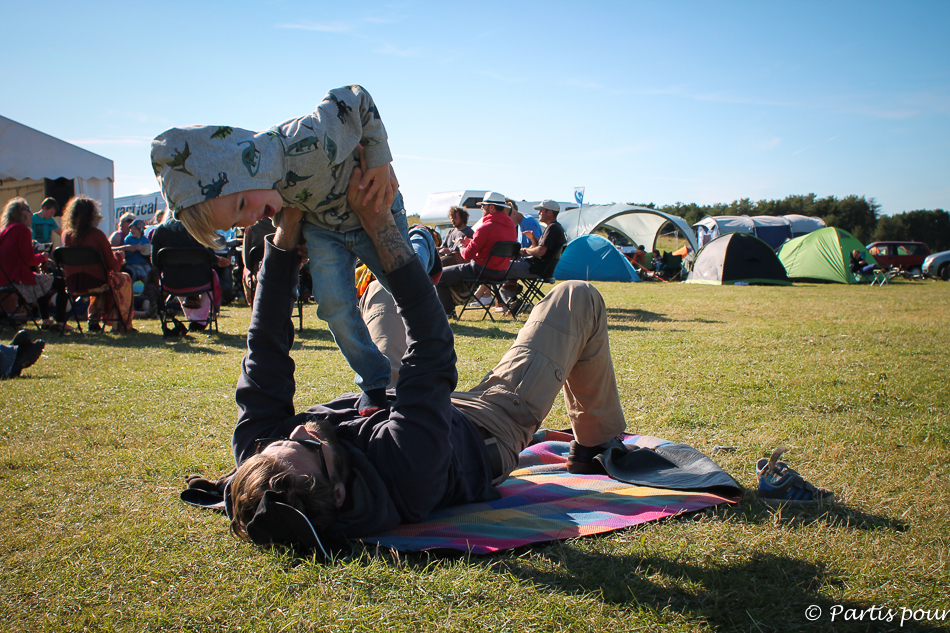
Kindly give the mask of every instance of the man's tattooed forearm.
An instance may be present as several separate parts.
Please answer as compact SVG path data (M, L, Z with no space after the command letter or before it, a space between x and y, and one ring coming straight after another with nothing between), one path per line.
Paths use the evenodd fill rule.
M383 268L385 272L389 272L402 266L412 259L414 253L402 235L394 224L389 223L380 227L376 232L373 240Z

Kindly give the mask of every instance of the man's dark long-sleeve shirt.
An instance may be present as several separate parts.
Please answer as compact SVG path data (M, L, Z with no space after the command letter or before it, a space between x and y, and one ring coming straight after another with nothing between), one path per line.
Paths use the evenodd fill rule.
M340 516L338 526L347 537L358 537L387 529L401 522L420 522L436 508L498 498L498 493L491 485L491 468L482 437L472 423L449 402L457 381L453 336L430 281L417 257L386 276L407 329L408 348L394 395L390 393L391 409L362 418L355 409L359 394L348 394L295 416L294 407L294 362L289 353L295 336L291 316L299 260L295 253L276 249L268 237L248 336L248 352L244 359L236 393L240 416L232 440L237 465L253 454L256 439L287 437L296 426L312 419L329 420L351 457L352 474L346 488L351 505Z

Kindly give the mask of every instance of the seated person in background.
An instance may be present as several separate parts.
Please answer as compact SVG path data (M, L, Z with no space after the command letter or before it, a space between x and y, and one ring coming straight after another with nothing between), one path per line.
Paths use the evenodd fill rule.
M660 253L658 249L654 249L652 253L652 262L653 270L657 272L657 273L661 273L665 271L666 267L663 261L662 255Z
M156 313L161 296L159 277L160 277L158 270L152 266L149 272L148 276L144 283L144 288L141 294L133 296L133 304L136 318L152 318Z
M868 275L873 273L875 266L868 263L864 257L860 250L856 249L852 251L850 259L850 269L853 274Z
M10 200L4 208L0 222L0 286L13 285L31 306L36 306L46 327L62 329L66 319L67 298L63 279L50 274L39 273L33 270L48 261L47 254L34 252L31 225L34 215L25 199L17 197ZM17 307L16 295L10 295L5 298L3 308L8 313L13 313ZM50 318L49 302L56 294L56 321ZM64 329L70 331L71 327L66 325Z
M453 335L423 267L399 232L391 213L366 207L357 193L351 203L378 252L409 341L396 390L387 392L391 406L364 418L355 410L359 395L350 393L296 415L294 408L294 363L289 353L294 339L291 305L299 265L300 211L284 209L275 236L267 242L248 337L248 347L235 395L240 415L231 441L238 469L216 485L225 489L227 510L234 536L257 544L284 543L319 549L322 542L370 535L402 523L421 521L438 508L499 498L496 486L516 467L518 453L528 444L563 388L567 414L577 438L571 445L568 468L573 473L601 473L593 457L621 444L615 437L626 428L609 350L605 304L597 290L585 282L570 281L556 287L540 302L514 344L491 373L470 392L454 392L457 380Z
M129 229L131 225L136 219L134 213L128 212L121 215L117 223L116 231L113 232L109 237L109 244L114 247L119 247L123 245L125 238L129 233Z
M248 266L248 259L253 249L259 247L263 248L264 240L267 235L273 234L276 230L270 217L263 216L260 220L245 229L242 253L244 268L242 277L245 299L248 305L252 305L256 288L256 271L251 271Z
M468 226L469 214L465 208L460 206L452 206L449 211L448 216L452 222L453 228L447 235L442 246L440 248L439 253L444 267L466 263L459 253L464 245L462 241L466 238L470 239L474 237L473 228Z
M153 266L158 253L165 247L177 247L200 248L206 250L220 260L212 249L202 245L191 235L180 221L172 220L163 223L152 233L152 260ZM178 298L185 316L189 322L189 329L193 331L203 330L206 326L211 307L211 301L206 294ZM217 275L211 275L213 288L212 293L216 307L220 307L221 299L221 291Z
M232 262L232 251L236 253L236 247L242 242L237 237L237 228L232 228L226 231L216 231L221 237L222 247L215 250L218 259L215 271L219 279L222 295L222 305L229 305L233 302L235 295L233 272L234 265Z
M518 239L525 248L532 246L531 240L525 232L530 232L537 236L541 235L543 231L541 224L533 216L521 214L514 200L506 198L505 201L510 207L509 215L518 230ZM544 201L550 202L559 207L554 201ZM537 205L535 209L540 208Z
M149 239L144 236L145 222L141 219L136 219L129 226L129 232L124 239L125 267L133 281L145 281L149 274L151 267L149 258L151 254L151 245Z
M147 222L144 235L151 242L152 233L162 224L166 217L166 215L170 215L167 209L163 209L157 213Z
M643 245L637 245L636 251L632 254L631 258L632 262L635 266L644 267L646 266L646 259L647 255Z
M53 235L61 236L62 231L55 219L55 217L59 210L59 204L54 198L48 197L42 202L40 211L32 215L32 227L33 240L41 244L52 244L53 240Z
M532 246L530 235L539 236L543 230L540 224L534 217L520 213L516 202L506 197L505 201L510 207L509 214L518 231L518 240L524 248ZM512 280L504 284L500 290L503 297L514 297L520 292L521 288L517 281ZM486 295L490 300L491 291L483 285L475 295L484 304ZM498 304L493 310L497 313L508 313L507 301L511 299L506 299L506 305Z
M554 257L558 256L567 241L565 232L561 224L556 220L559 213L559 204L552 200L544 200L541 204L534 207L539 213L539 217L546 226L540 239L531 231L525 232L531 245L521 249L522 259L513 262L508 276L512 278L524 278L545 275ZM510 302L516 295L503 287L501 293L506 302Z
M489 259L492 248L498 241L515 241L517 234L514 224L507 214L508 207L502 194L489 191L478 204L482 206L484 215L474 230L473 239L463 238L460 254L468 263L446 267L439 282L436 287L439 298L447 314L454 314L454 308L457 303L451 288L464 279L477 277L484 269L486 275L503 276L509 264L508 258L494 257Z
M112 324L112 333L136 332L133 326L132 283L128 274L121 272L121 264L113 252L108 239L98 226L102 219L97 201L85 196L79 196L71 199L67 205L63 218L63 246L89 246L99 251L109 277L104 281L112 288L112 292L92 297L88 312L88 327L90 331L101 331L100 320L106 318L106 325ZM64 266L64 272L68 285L73 283L86 288L94 283L101 283L101 268L97 266ZM113 294L117 303L118 320L108 319L113 307Z

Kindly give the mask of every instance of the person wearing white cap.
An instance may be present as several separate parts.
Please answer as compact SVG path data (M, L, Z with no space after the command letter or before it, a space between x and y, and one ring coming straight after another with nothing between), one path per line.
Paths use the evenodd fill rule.
M495 244L500 241L514 241L517 237L517 231L513 222L506 212L510 208L503 195L497 192L487 191L480 203L485 215L475 228L473 238L464 240L460 254L469 263L446 267L436 288L439 299L448 314L453 314L456 303L450 288L467 278L474 278L484 271L489 276L503 277L508 267L508 258L490 257L490 253Z
M540 239L531 231L525 231L524 235L529 238L532 245L521 249L522 259L513 262L508 274L508 278L523 278L545 274L546 270L553 259L567 242L565 231L557 220L560 207L555 200L545 200L539 205L532 207L539 211L539 218L546 226ZM512 299L504 289L501 293L507 302Z

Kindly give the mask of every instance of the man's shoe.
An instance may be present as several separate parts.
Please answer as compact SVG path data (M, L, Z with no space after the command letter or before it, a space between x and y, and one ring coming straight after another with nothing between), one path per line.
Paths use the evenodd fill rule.
M834 500L834 493L828 489L817 487L803 479L798 472L788 467L786 463L777 461L778 457L786 450L783 446L774 450L770 459L762 458L757 461L756 468L758 479L758 498L769 504L786 503L809 503Z
M9 345L16 347L23 344L32 342L32 339L29 333L25 330L20 330L14 337Z
M620 448L624 450L628 450L619 438L614 438L609 441L596 446L590 447L579 444L575 439L570 442L570 449L567 461L567 471L573 474L604 474L605 472L602 466L594 460L595 457L604 453L613 448Z
M513 298L507 303L508 309L512 313L510 314L518 315L524 305L522 300L518 298Z
M365 391L362 393L357 406L359 414L362 416L367 417L381 410L388 409L389 405L388 399L385 388L378 388Z
M89 321L87 325L87 330L90 332L102 332L103 329L101 325L98 321Z
M18 345L15 358L11 369L10 376L16 377L20 376L22 370L31 366L40 358L45 347L46 342L39 338L38 340Z
M188 331L195 332L202 331L206 329L207 325L206 323L198 321L190 321L188 327Z

